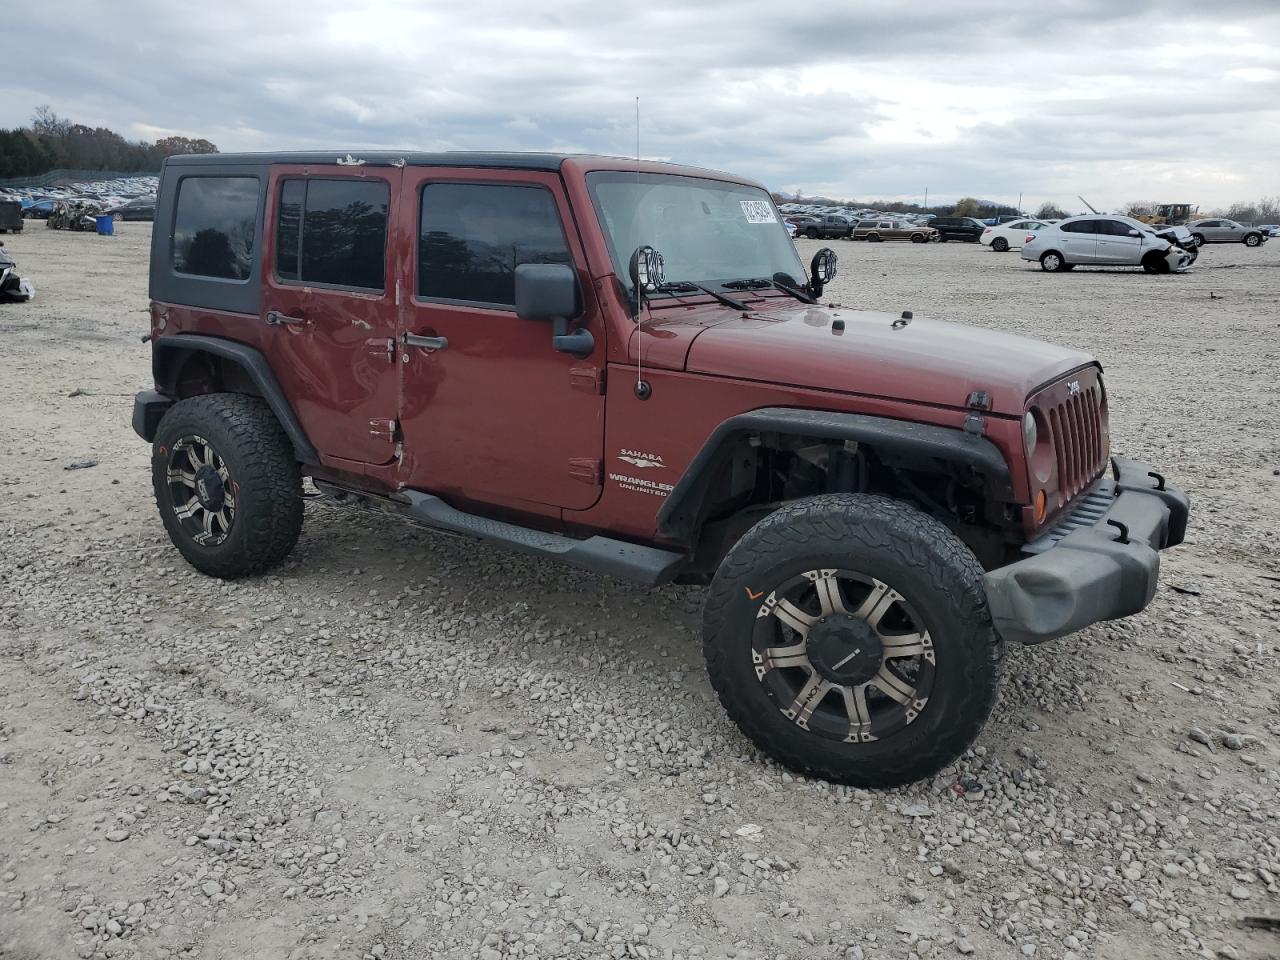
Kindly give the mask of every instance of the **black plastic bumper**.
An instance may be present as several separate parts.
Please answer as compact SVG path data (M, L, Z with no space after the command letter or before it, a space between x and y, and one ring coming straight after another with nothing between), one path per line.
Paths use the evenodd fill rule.
M1115 480L1101 479L1086 498L1081 498L1081 508L1059 522L1053 531L1026 548L1034 555L986 574L984 582L994 626L1007 640L1033 644L1069 634L1095 622L1129 616L1143 609L1154 596L1159 572L1158 551L1183 542L1189 510L1187 495L1165 485L1163 478L1144 463L1117 457L1111 459Z
M132 419L132 427L140 437L149 443L153 441L160 420L174 401L156 391L144 391L136 395Z

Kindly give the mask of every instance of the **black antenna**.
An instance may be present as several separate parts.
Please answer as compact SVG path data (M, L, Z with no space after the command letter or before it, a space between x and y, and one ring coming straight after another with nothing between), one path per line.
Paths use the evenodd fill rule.
M651 394L651 386L642 379L642 293L640 281L636 278L634 291L636 306L636 319L637 379L634 389L635 396L641 400L646 400ZM640 159L640 98L635 96L635 151L637 192L636 197L636 213L638 222L641 182Z

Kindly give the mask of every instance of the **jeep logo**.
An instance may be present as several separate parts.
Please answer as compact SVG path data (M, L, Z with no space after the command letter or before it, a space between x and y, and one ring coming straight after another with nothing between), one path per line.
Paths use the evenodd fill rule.
M1077 380L1068 382L1067 387L1068 385L1069 396L1074 396L1080 394L1081 390L1080 382Z

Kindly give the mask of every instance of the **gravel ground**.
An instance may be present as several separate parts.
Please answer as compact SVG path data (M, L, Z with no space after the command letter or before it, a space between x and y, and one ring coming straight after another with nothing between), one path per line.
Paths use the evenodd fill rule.
M1276 957L1280 933L1245 928L1242 917L1280 914L1280 636L1280 391L1280 248L1211 247L1188 276L1081 270L1057 276L972 245L834 244L845 262L830 295L861 306L911 310L1058 340L1095 352L1107 366L1117 449L1159 463L1193 498L1189 543L1168 555L1158 597L1144 614L1011 656L1001 704L974 752L935 782L877 794L792 777L754 752L724 717L700 667L698 588L644 589L314 503L294 557L272 577L228 584L195 575L168 544L151 500L145 447L128 428L132 393L148 385L146 261L149 224L123 224L115 240L34 229L5 240L39 299L0 312L0 957L638 957L643 958Z

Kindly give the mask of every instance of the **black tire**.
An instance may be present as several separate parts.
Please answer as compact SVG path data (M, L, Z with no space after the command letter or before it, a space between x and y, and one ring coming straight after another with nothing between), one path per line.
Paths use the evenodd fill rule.
M750 529L723 560L708 593L704 615L704 653L711 682L730 717L753 743L784 766L834 782L876 789L902 785L933 775L959 757L978 736L996 701L1005 645L992 626L982 584L983 569L971 551L942 524L906 504L883 497L857 494L828 494L788 503ZM844 610L857 604L848 598L851 583L870 591L860 603L869 610L887 604L876 620L883 625L899 608L910 615L922 653L912 657L915 680L890 671L878 640L864 655L865 641L831 668L809 637L822 628L821 645L832 639L832 625L808 608L812 630L784 636L779 593L813 588L814 594L790 607L822 605L818 583L839 574L836 593ZM818 674L817 662L827 669L880 671L861 684L861 712L854 711L841 686L832 687L795 710ZM809 665L778 665L767 659L770 636L788 646L799 635L805 652L789 656ZM883 693L875 680L888 670L908 691L903 700ZM839 612L830 618L865 624L865 619ZM791 686L806 676L802 689L788 705ZM845 667L856 654L865 661Z
M291 444L264 400L240 394L217 393L193 397L175 403L161 418L152 448L153 491L166 529L175 546L192 566L209 576L231 579L263 573L284 560L296 543L304 520L300 470ZM198 460L205 462L208 469L188 470ZM191 488L191 499L181 506L177 501ZM191 480L174 478L171 467L179 474L191 473ZM196 516L189 514L194 500ZM212 513L214 521L202 519Z
M1251 248L1255 248L1261 245L1262 241L1261 233L1247 233L1242 239L1244 245Z
M919 244L927 242L927 238L922 234L917 233L911 235L911 242Z
M1145 272L1149 274L1160 274L1169 273L1171 269L1165 256L1155 251L1153 251L1143 258L1142 265Z
M865 239L869 242L881 242L882 238L876 233L869 233Z
M1195 232L1192 236L1192 240L1197 247L1203 246L1206 242L1204 235Z
M1047 251L1041 256L1039 261L1042 269L1047 272L1062 272L1069 269L1073 266L1066 263L1065 257L1058 251Z
M810 227L805 232L806 237L810 239L819 239L819 231L815 228Z
M938 234L938 242L947 242L949 238L943 234Z
M997 237L992 240L990 247L997 252L1007 252L1009 249L1009 244L1006 238L1002 237Z

